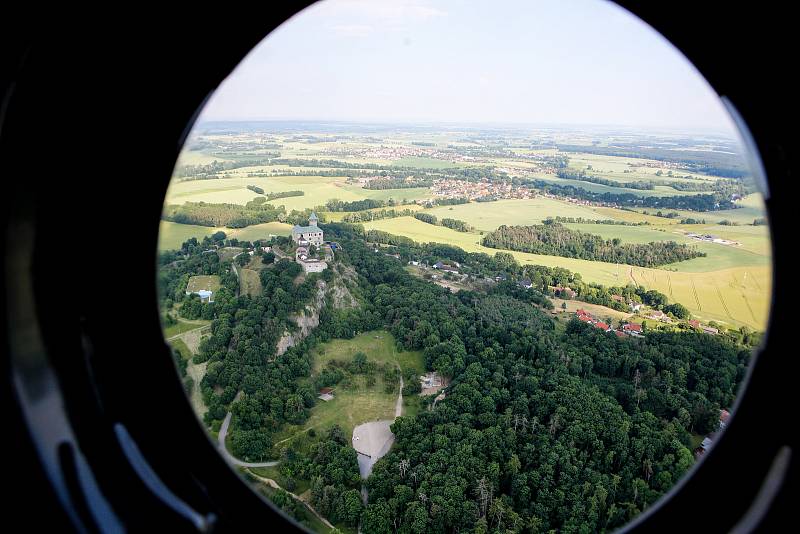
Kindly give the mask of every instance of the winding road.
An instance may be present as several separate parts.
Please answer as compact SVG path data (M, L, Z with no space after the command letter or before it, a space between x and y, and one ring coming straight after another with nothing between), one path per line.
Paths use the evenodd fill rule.
M244 462L234 457L227 449L225 445L225 441L232 416L232 412L228 412L220 428L218 435L218 448L225 459L234 465L251 468L264 467L270 467L280 464L279 460L263 462Z

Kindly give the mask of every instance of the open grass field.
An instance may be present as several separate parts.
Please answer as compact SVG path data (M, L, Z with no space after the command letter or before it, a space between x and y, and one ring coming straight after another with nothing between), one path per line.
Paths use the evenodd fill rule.
M512 199L481 203L475 202L451 206L441 206L424 211L436 216L441 219L447 217L462 220L479 230L490 231L502 225L523 225L540 224L545 218L560 216L597 220L605 218L600 216L588 207L543 197L538 197L531 199Z
M709 271L707 265L697 272L672 271L553 256L539 255L520 252L510 252L523 264L535 264L553 267L562 267L581 274L584 281L613 286L633 284L660 291L668 296L672 301L682 303L697 317L706 321L713 320L734 327L745 325L762 330L766 327L771 290L771 271L768 259L760 265L715 268ZM460 233L447 228L426 224L410 216L365 223L365 228L373 228L395 234L409 237L419 242L440 242L458 246L469 252L482 252L493 255L498 251L479 244L480 235L473 233ZM691 261L708 260L699 258Z
M253 297L258 296L262 294L262 287L260 277L257 271L246 268L241 268L237 271L239 272L240 288L240 293L243 295L247 295Z
M377 190L365 189L357 185L345 185L341 188L362 199L369 198L369 199L382 200L394 199L396 201L400 201L404 200L411 201L421 199L426 199L433 196L429 188L416 188L394 189ZM336 197L344 200L344 198Z
M220 277L216 275L197 275L189 278L186 291L195 292L202 290L206 290L215 292L218 291L221 285Z
M237 229L208 227L161 221L158 246L160 251L179 249L184 242L193 237L199 240L218 231L223 231L229 237L247 241L254 241L260 239L268 239L272 235L281 235L288 236L291 232L291 225L278 222L265 223Z
M335 388L335 398L328 402L320 401L312 408L310 418L301 426L288 426L273 439L276 445L282 440L300 435L312 427L319 433L338 423L349 437L354 427L365 422L394 418L394 412L398 391L387 394L384 390L384 386L381 373L376 373L376 384L367 388L364 375L356 375L357 387L350 390L340 387ZM369 360L378 363L397 363L401 368L414 367L420 371L424 371L424 362L421 352L398 351L393 335L383 330L362 333L351 340L336 339L319 345L313 352L314 364L312 375L317 373L330 360L350 360L356 352L364 352Z
M424 361L420 351L398 351L394 337L388 331L378 330L360 334L352 339L335 339L320 345L314 352L314 372L319 372L330 360L350 360L358 352L364 352L370 361L378 363L398 363L402 370L411 367L417 369L421 374L424 370Z
M163 329L163 334L166 339L191 330L197 329L210 324L210 321L204 320L194 320L190 322L178 318L178 322L175 324Z
M217 228L176 223L161 220L160 223L158 248L162 251L180 249L181 245L190 238L194 237L200 240L205 236L209 236L219 230Z
M242 241L253 241L261 239L268 239L272 236L290 236L292 225L278 222L270 222L246 227L239 229L223 229L229 237L234 237Z
M465 164L424 157L406 157L401 159L392 161L393 165L406 167L427 168L439 169L446 168L454 168L467 166Z

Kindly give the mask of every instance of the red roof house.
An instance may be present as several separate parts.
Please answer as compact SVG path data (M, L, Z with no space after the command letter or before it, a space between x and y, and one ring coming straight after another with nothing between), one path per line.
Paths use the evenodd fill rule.
M628 323L622 326L623 330L633 332L642 332L642 326L641 324L633 323Z
M595 326L603 330L607 330L609 329L609 325L605 323L600 321L600 322L595 323Z

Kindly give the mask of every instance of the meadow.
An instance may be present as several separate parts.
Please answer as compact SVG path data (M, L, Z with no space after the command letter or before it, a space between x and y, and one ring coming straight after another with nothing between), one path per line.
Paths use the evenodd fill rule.
M259 239L268 239L272 235L279 235L288 236L291 232L291 225L277 222L266 223L238 229L207 227L177 223L161 220L160 224L159 243L158 247L160 251L179 249L184 242L193 237L199 240L218 231L224 231L227 237L234 238L245 241L253 241Z
M333 401L320 401L312 408L310 417L303 425L286 427L273 438L276 446L312 428L319 434L335 424L340 426L349 437L355 426L365 422L386 419L393 419L398 392L385 393L382 373L376 372L374 385L370 387L366 385L365 375L355 375L356 388L335 387ZM330 360L342 360L349 361L358 351L367 354L368 360L379 364L386 363L399 365L401 369L412 367L420 371L424 370L424 363L421 352L399 351L393 336L388 331L378 330L361 334L349 340L336 339L321 344L312 351L314 364L312 374L313 378Z
M545 218L560 216L597 220L603 218L588 207L539 196L532 199L511 199L480 203L476 202L451 206L441 206L424 211L436 216L441 219L447 217L462 220L479 230L491 231L502 225L523 225L540 224Z

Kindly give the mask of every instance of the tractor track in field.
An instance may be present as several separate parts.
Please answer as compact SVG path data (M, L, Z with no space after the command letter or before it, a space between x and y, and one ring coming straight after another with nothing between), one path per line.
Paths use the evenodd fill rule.
M718 297L721 302L727 316L733 321L736 321L730 312L724 299L722 293L717 284L716 281L712 281L713 284Z
M629 276L634 283L637 287L640 286L633 274L633 268L631 267L629 267Z
M693 294L694 297L699 310L703 312L699 299L694 280L693 278L690 278Z
M749 312L755 323L758 323L758 321L751 306L747 297L744 291L745 285L738 280L735 274L732 276L734 281L737 286L744 301L747 307ZM745 276L747 276L748 272L745 272Z
M750 278L753 282L760 293L763 290L758 282L756 277L752 275L753 274L748 271L746 271L745 274L750 276Z
M667 280L668 282L668 287L669 295L674 301L675 299L673 293L672 285L671 281L671 277L669 273L666 273Z

